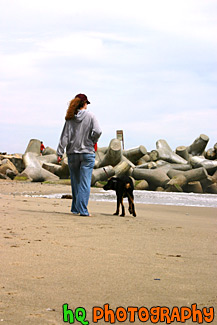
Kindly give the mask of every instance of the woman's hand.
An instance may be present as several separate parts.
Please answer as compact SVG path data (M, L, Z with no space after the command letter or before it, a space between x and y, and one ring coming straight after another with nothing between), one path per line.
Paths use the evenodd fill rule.
M59 155L57 158L57 162L60 163L62 159Z

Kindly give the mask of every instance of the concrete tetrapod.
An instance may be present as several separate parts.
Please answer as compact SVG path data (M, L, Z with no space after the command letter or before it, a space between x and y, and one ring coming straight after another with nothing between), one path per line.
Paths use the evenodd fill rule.
M149 153L150 160L152 161L156 161L160 159L159 156L159 154L157 150L155 149L153 150Z
M150 154L145 154L144 156L140 158L137 162L137 166L143 164L144 164L151 161L151 159L149 155Z
M190 162L191 164L194 168L203 167L209 172L211 173L216 171L217 169L217 160L209 160L205 158L203 157L205 156L195 156L190 158Z
M157 187L159 186L165 188L166 184L170 181L170 178L169 178L164 170L159 168L155 169L144 169L136 168L136 166L133 170L132 175L133 178L137 180L146 180L149 184L150 188Z
M163 170L167 173L170 169L173 169L183 171L191 170L192 168L193 167L189 164L175 164L167 163L163 165L161 165L157 168ZM158 163L158 162L159 161L155 162Z
M198 156L202 155L209 140L209 137L206 135L202 134L197 138L196 138L194 142L189 146L187 148L188 152L193 156Z
M42 168L45 168L43 169L47 170L52 173L59 176L58 173L58 172L61 168L61 165L59 165L51 163L45 163L47 162L43 163Z
M96 167L98 168L110 165L113 166L117 165L122 159L122 153L121 144L120 140L116 139L113 139L111 140L105 155L104 156L101 160L101 162L99 158L99 163Z
M56 150L52 148L47 146L43 151L42 153L43 157L45 155L56 154Z
M207 190L207 193L213 194L217 194L217 183L213 183L215 184L210 184L212 185L208 186L206 192Z
M123 153L124 156L128 159L134 164L136 164L137 161L141 158L146 155L147 151L145 147L142 145L141 145L138 147L127 150L124 150Z
M214 174L212 176L213 183L215 183L216 182L217 184L217 169Z
M149 185L147 181L145 180L141 180L135 187L136 190L148 190L149 189Z
M41 165L43 165L43 163L57 163L57 155L55 154L51 154L43 156L38 156L37 158Z
M143 169L154 169L158 167L156 163L157 162L152 161L151 162L147 162L136 166L136 168Z
M209 193L213 194L217 194L217 169L214 174L211 176L210 177L210 178L212 182L212 184L209 184L206 188L206 192Z
M207 192L207 188L214 183L215 183L213 180L212 176L208 175L208 177L201 180L200 181L202 188L204 193Z
M129 160L124 156L123 156L121 161L114 167L115 174L118 178L119 177L123 175L129 175L129 172L130 168L135 168L135 165Z
M63 160L62 158L61 164L56 164L45 162L43 163L42 167L47 170L51 172L60 177L60 179L68 179L70 175L69 169L68 166L68 159L66 156Z
M214 149L210 148L210 150L209 148L205 154L205 158L211 160L213 160L217 158L216 153Z
M187 161L189 161L189 154L186 146L178 146L176 149L176 154L178 155Z
M41 182L47 180L57 180L60 178L59 177L42 168L42 167L35 154L31 152L27 152L27 153L23 155L23 159L25 167L26 167L24 171L19 175L22 176L22 174L27 176L34 182Z
M157 141L156 144L157 149L156 150L158 153L158 159L161 159L171 163L183 164L187 164L189 162L187 161L178 155L174 152L172 150L166 141L162 139L161 139Z
M187 185L187 192L192 193L190 192L197 193L203 193L203 190L200 182L199 181L195 181L193 182L189 182Z
M173 169L183 171L191 170L192 168L193 167L189 164L168 164L172 170ZM162 167L162 168L167 167L167 165L163 166Z
M184 175L187 181L187 182L198 181L202 180L203 179L208 177L208 174L205 168L201 167L199 168L193 169L186 171L174 170L176 169L170 169L167 174L170 178L172 178L177 175Z
M180 171L172 169L168 171L167 175L172 179L168 182L166 191L183 191L183 188L187 183L195 181L199 181L208 177L208 174L205 168L201 167L201 168L194 169L186 171Z
M28 152L32 152L38 154L36 155L40 155L40 148L41 144L40 140L36 139L31 139L29 142L27 147L25 151L25 155Z
M106 153L108 149L108 147L99 147L98 150L105 154L106 154Z
M93 170L92 176L91 185L93 185L98 181L104 181L111 177L115 175L115 171L113 167L110 165L108 166L107 166L99 168Z

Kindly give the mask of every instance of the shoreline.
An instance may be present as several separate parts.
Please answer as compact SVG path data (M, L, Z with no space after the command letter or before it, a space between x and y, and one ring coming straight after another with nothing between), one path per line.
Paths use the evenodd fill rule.
M134 198L136 204L153 205L183 206L204 207L217 208L217 194L203 194L179 192L164 192L140 190L134 190ZM69 184L65 185L65 184L35 183L29 182L14 181L10 181L0 180L0 194L4 193L16 195L21 195L25 197L35 197L61 199L62 194L71 194L71 188ZM101 188L91 187L90 201L103 202L116 202L116 195L114 191L105 191ZM127 200L128 199L124 198L124 203L127 204ZM17 191L12 191L15 187Z

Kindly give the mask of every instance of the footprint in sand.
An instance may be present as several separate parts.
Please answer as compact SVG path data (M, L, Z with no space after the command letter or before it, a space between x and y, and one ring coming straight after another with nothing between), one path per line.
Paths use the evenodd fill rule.
M7 294L12 296L17 294L17 292L8 292L5 294Z
M180 254L174 255L170 254L170 255L167 256L170 257L181 257L181 255Z
M45 317L43 316L45 315L37 313L35 314L29 314L29 316L37 318L41 317Z

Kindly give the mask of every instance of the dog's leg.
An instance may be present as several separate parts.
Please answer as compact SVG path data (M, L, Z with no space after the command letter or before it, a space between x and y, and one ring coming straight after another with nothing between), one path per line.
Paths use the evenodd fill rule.
M121 198L121 202L122 212L121 216L125 216L125 210L123 202L123 195Z
M129 204L129 211L132 215L133 214L134 217L136 217L135 207L134 204L134 198L133 193L127 193Z
M127 195L129 206L129 208L128 209L130 214L133 214L132 205L132 200L130 195L127 191Z
M116 212L112 215L119 215L119 209L120 205L121 201L120 203L120 198L117 194L117 207Z
M134 198L133 193L131 199L132 199L131 203L132 201L132 208L133 216L136 217L135 207L134 202Z
M129 213L132 214L133 213L132 208L132 204L129 193L127 193L128 200L129 206L128 211L129 209Z

